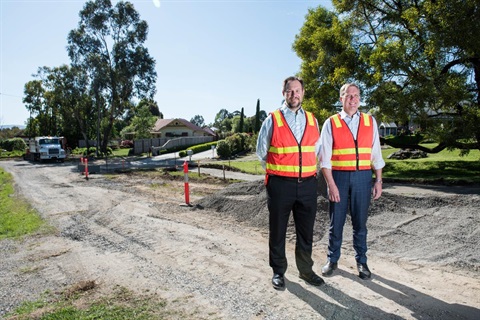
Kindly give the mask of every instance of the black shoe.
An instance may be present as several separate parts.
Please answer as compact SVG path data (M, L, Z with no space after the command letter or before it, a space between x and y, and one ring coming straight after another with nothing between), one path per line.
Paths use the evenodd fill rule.
M272 280L272 284L275 289L280 290L285 288L285 283L284 276L281 274L274 273Z
M322 275L324 276L328 276L332 275L333 271L337 269L338 264L333 262L328 261L326 265L322 267Z
M357 263L357 268L359 273L359 277L362 279L367 279L371 278L371 273L366 263Z
M313 272L309 275L307 275L300 273L299 277L308 283L315 286L319 286L325 283L323 279L319 276Z

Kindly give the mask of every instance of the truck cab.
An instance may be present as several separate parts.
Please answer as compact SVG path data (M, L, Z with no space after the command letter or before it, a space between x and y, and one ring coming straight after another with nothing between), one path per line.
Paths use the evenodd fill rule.
M66 155L65 151L62 146L63 137L42 136L33 138L28 141L28 146L27 151L25 157L26 160L39 161L41 162L45 160L54 160L64 162Z

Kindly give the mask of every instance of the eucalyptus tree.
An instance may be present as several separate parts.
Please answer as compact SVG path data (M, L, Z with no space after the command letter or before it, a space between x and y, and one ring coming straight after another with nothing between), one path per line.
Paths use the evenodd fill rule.
M130 132L134 132L134 137L137 139L146 139L151 138L151 132L157 120L157 116L152 115L151 111L148 105L144 105L139 108L130 125L128 128L130 129Z
M473 148L480 149L480 126L477 125L480 119L480 43L476 32L480 27L480 3L476 0L332 0L335 12L321 7L309 10L304 24L296 38L293 47L302 61L300 76L305 80L306 86L305 106L315 112L319 118L325 118L325 109L332 113L338 106L338 90L343 83L353 81L361 86L364 106L377 110L379 119L394 120L407 125L413 120L421 124L422 133L438 142L437 147L431 149L405 144L395 145L414 147L430 152L437 152L447 147L468 150Z
M197 125L195 126L202 127L202 129L205 125L205 122L203 116L199 115L195 115L190 121L191 123Z
M151 115L161 119L164 117L162 112L160 112L158 105L156 101L152 99L141 99L138 104L131 109L127 110L126 114L124 117L124 122L125 122L124 126L126 126L130 124L134 116L136 116L140 110L141 109L145 106L149 109Z
M84 69L90 78L91 89L102 132L101 150L105 152L116 121L124 116L129 109L133 107L132 99L152 98L155 92L156 73L154 68L155 62L144 45L147 38L148 28L146 21L142 20L131 2L118 1L114 7L110 0L97 0L95 1L88 1L80 12L80 20L77 28L69 32L67 50L73 66Z
M43 67L42 72L44 75L44 84L48 90L47 95L47 103L57 106L59 125L62 131L62 135L66 137L68 141L75 141L81 136L87 143L87 148L89 145L89 137L94 136L96 131L97 115L91 96L90 80L86 72L81 68L62 65L63 66L52 68Z
M24 96L22 100L26 108L29 112L30 116L27 122L26 130L26 134L30 136L47 135L51 134L48 123L48 111L45 107L45 99L44 95L45 91L41 80L34 80L27 82L24 86Z

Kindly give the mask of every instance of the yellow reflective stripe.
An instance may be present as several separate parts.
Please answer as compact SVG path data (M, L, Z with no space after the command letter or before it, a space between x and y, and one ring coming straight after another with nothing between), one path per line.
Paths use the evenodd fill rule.
M278 125L278 127L282 127L284 125L282 119L280 112L280 110L277 110L273 112L273 116L274 116Z
M359 155L360 154L371 153L372 149L373 148L358 148Z
M298 146L290 147L276 147L270 146L268 151L272 153L279 154L296 153L300 152ZM304 146L301 148L302 152L302 153L309 152L315 152L315 146Z
M335 115L334 117L333 115L333 120L336 128L341 128L342 126L340 119L340 116L339 115Z
M364 121L364 125L369 127L370 125L370 118L369 116L364 114L363 117Z
M339 167L356 167L357 163L356 164L356 160L344 161L336 161L332 160L331 162L332 166ZM369 160L359 160L359 166L369 166L371 165L371 161Z
M332 154L335 155L341 155L356 154L356 152L355 148L346 148L344 149L336 149L332 151ZM372 148L358 148L358 153L361 154L371 153Z
M272 153L280 154L293 153L298 153L299 151L299 150L298 146L288 147L276 147L270 146L269 150L268 151Z
M315 152L315 146L303 146L302 148L301 146L302 153L307 152Z
M299 172L301 167L297 166L277 165L273 164L267 163L266 168L270 170L286 172ZM302 166L302 172L306 173L311 172L316 172L317 168L316 164L311 166Z
M310 112L306 112L308 124L311 126L314 126L314 121L313 116Z

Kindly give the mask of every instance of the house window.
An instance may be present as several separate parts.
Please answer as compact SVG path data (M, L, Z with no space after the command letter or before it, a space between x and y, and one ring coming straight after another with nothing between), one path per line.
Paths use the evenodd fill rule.
M188 136L188 132L182 132L181 136L183 137Z

